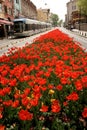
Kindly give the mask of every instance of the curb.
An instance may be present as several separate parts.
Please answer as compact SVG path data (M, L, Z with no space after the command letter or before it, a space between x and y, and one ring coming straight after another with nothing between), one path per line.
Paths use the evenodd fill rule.
M87 32L83 31L79 31L79 34L85 37L87 37Z
M74 29L71 31L78 33L78 34L87 38L87 31L82 31L75 29Z

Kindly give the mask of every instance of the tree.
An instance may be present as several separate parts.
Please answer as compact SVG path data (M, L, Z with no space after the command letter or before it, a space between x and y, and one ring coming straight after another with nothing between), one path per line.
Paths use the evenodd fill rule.
M58 24L59 18L57 14L52 14L51 16L52 24L53 26L57 26Z
M87 15L87 0L78 0L77 4L79 8L80 12L81 13L85 15L86 17Z

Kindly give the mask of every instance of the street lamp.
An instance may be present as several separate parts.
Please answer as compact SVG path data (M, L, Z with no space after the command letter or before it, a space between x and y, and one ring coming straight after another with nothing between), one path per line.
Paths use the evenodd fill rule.
M81 8L80 6L79 15L79 31L81 28L80 29L81 18Z
M50 9L47 9L47 22L49 22L49 15Z

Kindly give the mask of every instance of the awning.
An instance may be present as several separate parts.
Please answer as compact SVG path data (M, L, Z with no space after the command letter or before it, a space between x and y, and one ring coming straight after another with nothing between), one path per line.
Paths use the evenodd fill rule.
M0 24L12 25L13 25L13 22L8 21L4 20L0 20Z

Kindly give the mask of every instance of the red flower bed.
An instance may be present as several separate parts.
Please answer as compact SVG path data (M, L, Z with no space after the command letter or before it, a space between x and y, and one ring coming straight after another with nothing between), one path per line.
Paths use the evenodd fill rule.
M33 43L22 48L12 48L9 52L8 56L4 55L0 57L0 123L2 127L11 130L44 130L71 130L69 129L76 130L86 130L87 126L87 97L86 99L87 91L87 55L84 51L79 45L79 44L74 42L72 38L70 38L65 34L56 29L52 31L35 39ZM16 51L13 53L14 49Z

